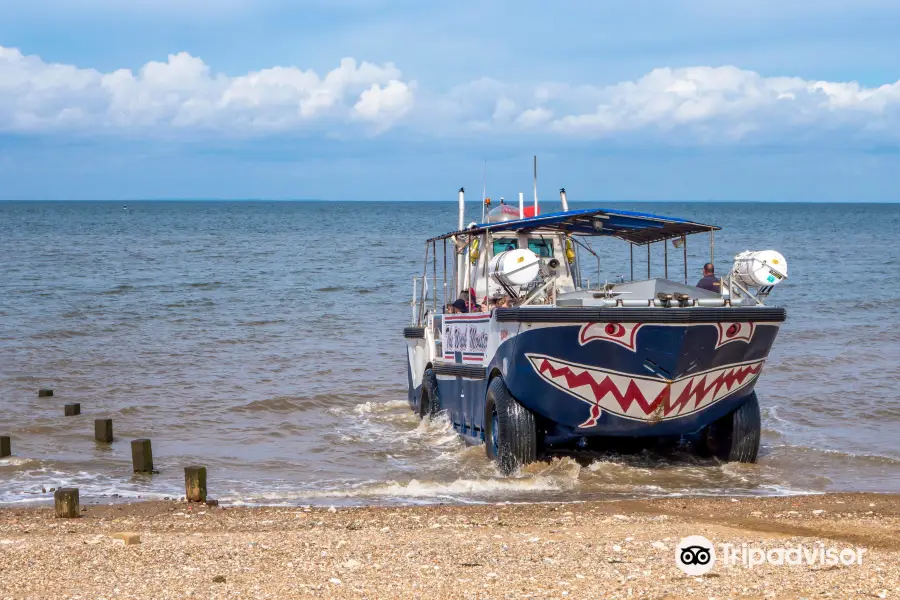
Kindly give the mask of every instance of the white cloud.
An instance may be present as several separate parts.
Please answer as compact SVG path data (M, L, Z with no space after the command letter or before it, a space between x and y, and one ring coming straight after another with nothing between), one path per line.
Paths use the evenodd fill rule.
M24 132L70 130L93 131L139 131L152 132L193 129L241 134L300 129L315 122L350 123L359 115L384 130L408 110L412 102L412 87L401 80L401 72L391 64L377 65L348 58L342 60L338 67L321 77L314 71L290 67L274 67L234 77L214 73L202 60L185 53L170 55L166 62L149 62L136 72L125 69L107 73L65 65L49 64L34 56L24 56L19 50L0 47L0 130Z
M518 132L536 133L563 138L598 138L634 135L653 135L681 143L691 142L712 143L758 138L767 139L787 134L791 128L801 128L806 133L818 131L825 135L837 127L900 138L900 82L873 88L864 87L855 82L843 83L816 81L787 77L767 77L731 66L711 67L700 66L680 69L658 68L638 79L607 86L544 83L530 86L508 85L492 80L479 80L456 88L431 105L448 120L473 132L489 130L514 135ZM429 116L418 113L423 128L427 126Z
M680 143L729 143L749 139L773 139L801 129L805 137L850 131L867 136L900 137L900 82L869 88L854 82L811 81L793 77L770 77L731 66L718 67L658 68L637 79L608 86L576 85L552 82L526 85L481 78L440 93L421 90L391 63L378 65L347 58L325 75L292 66L277 66L234 77L214 72L202 59L183 53L170 55L165 62L150 62L136 71L124 69L107 73L63 64L51 64L15 49L0 47L0 132L99 132L155 135L202 132L241 136L314 129L363 128L364 132L381 133L402 122L411 130L427 136L540 135L562 139L646 135Z
M359 117L377 124L381 127L386 127L406 114L412 106L413 100L413 92L410 86L400 80L392 79L384 86L373 83L370 88L362 92L359 100L354 106L354 110Z
M533 128L543 124L551 120L553 116L553 112L546 108L540 107L523 111L515 120L516 124L524 128Z

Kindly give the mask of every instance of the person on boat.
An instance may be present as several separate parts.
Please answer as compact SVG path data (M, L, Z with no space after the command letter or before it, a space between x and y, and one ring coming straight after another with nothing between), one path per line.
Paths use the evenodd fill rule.
M456 299L451 305L452 314L458 314L469 313L468 309L467 304L464 299Z
M714 275L714 265L711 263L706 263L703 267L703 276L696 285L698 288L718 293L721 292L721 280Z
M508 296L499 296L501 297L493 298L491 301L492 308L509 308L509 300Z

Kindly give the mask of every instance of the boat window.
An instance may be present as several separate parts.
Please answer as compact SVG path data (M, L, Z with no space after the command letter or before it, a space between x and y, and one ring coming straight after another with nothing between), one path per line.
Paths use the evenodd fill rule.
M518 240L515 238L494 238L493 243L493 254L495 255L510 250L514 250L518 248Z
M541 258L553 258L553 247L552 240L538 239L528 239L528 248Z

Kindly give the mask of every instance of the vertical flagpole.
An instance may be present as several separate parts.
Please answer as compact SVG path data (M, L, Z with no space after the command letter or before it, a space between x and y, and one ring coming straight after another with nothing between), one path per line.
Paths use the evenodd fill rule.
M538 216L538 203L537 180L537 158L535 154L534 159L534 178L533 182L534 204L534 217Z
M524 218L524 195L521 191L519 194L519 218L522 219Z

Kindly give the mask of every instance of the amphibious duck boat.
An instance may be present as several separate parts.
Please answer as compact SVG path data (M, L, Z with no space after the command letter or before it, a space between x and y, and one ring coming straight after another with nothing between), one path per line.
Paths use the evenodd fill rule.
M657 438L663 440L691 439L700 453L727 461L756 462L760 439L760 409L754 389L786 312L763 304L772 287L787 277L786 259L775 251L745 252L737 256L730 272L721 279L720 291L708 291L687 284L687 237L708 234L712 255L716 226L639 212L601 209L568 210L564 189L560 191L564 211L540 216L537 206L524 208L521 195L518 209L504 204L487 214L483 222L463 228L464 190L459 191L459 229L426 241L423 277L414 279L412 324L403 331L407 343L409 404L423 418L445 410L454 427L470 444L484 443L487 454L506 474L552 450L590 447L597 438ZM630 245L632 281L612 284L586 281L587 268L600 259L586 241L593 236L610 236ZM684 281L649 277L650 244L664 245L667 276L669 245L684 249ZM644 245L648 250L648 280L634 281L634 250Z

